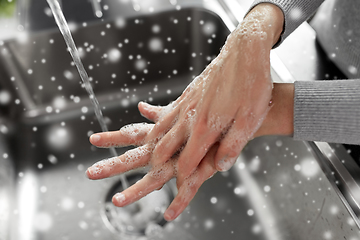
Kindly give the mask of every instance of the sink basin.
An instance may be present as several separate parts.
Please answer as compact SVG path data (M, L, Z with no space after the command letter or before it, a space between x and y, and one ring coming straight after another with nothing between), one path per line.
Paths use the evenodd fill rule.
M1 62L0 94L7 94L11 100L0 105L5 120L0 122L0 168L0 203L7 203L0 205L0 239L16 239L20 240L37 239L111 239L256 239L273 240L290 239L358 239L360 235L352 216L318 164L314 154L306 143L296 142L286 137L264 137L255 139L248 144L240 156L236 164L229 172L217 174L203 185L190 205L178 219L170 223L158 221L154 227L158 234L127 234L118 229L113 210L108 204L109 195L120 186L118 177L97 181L89 181L84 174L86 168L97 161L110 156L109 150L94 148L88 141L89 134L100 130L85 92L67 51L63 39L57 31L47 31L20 37L0 44ZM141 100L164 105L175 99L191 81L216 56L229 33L229 28L224 22L228 21L206 8L184 8L180 10L167 11L150 15L91 24L73 30L75 42L82 48L83 62L88 71L110 130L115 130L129 123L146 121L137 112L137 102ZM170 181L166 195L176 194L174 183ZM143 172L139 170L128 174L129 179ZM128 149L118 149L119 155Z

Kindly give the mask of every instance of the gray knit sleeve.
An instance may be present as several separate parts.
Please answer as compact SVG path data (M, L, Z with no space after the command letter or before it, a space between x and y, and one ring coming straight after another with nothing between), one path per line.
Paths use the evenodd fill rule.
M360 80L339 80L335 81L323 81L305 82L299 81L295 83L294 110L294 139L299 140L331 142L353 144L360 144Z
M321 4L325 0L255 0L248 11L249 12L252 8L261 3L271 3L276 5L283 11L285 18L284 25L284 29L278 42L273 46L275 47L279 46L284 39L294 31L298 26L309 18L316 10Z

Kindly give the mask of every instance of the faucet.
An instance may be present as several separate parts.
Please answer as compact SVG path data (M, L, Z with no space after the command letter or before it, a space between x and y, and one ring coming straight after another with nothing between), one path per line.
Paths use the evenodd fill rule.
M103 15L103 13L101 9L101 5L100 4L101 0L91 0L91 1L93 8L94 13L96 17L101 18Z

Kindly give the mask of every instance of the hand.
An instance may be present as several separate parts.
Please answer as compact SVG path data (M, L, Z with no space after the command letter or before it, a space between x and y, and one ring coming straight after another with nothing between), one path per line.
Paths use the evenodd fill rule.
M136 145L141 146L136 149L131 150L119 157L114 158L97 163L88 169L87 174L90 179L100 179L112 176L150 164L150 157L153 147L144 141L145 139L154 126L154 124L135 124L127 126L118 131L92 135L90 139L93 144L99 147L115 147L131 145ZM292 134L293 128L293 114L294 84L275 84L273 92L273 106L262 125L256 133L255 136L274 134L288 135ZM216 172L213 162L218 146L216 143L210 150L192 175L184 182L177 181L179 191L173 202L164 215L168 221L175 219L186 207L190 202L201 185ZM166 164L154 168L140 181L121 194L114 195L113 201L116 206L122 207L136 201L147 194L159 188L169 180L176 175L176 158L174 158ZM150 107L144 108L144 105L140 105L140 111L147 118L156 122L160 119L166 109L157 107ZM162 173L162 179L155 178L155 172Z
M115 147L133 145L140 147L128 151L121 156L101 161L95 164L87 170L87 176L91 179L100 179L110 177L119 174L144 166L149 165L152 152L154 148L154 143L148 143L145 139L154 126L154 124L133 124L122 128L118 131L113 132L99 133L91 136L90 140L92 144L98 147ZM148 173L139 181L121 193L116 194L113 198L113 202L115 206L122 207L130 204L140 199L155 190L159 189L167 182L174 177L176 177L177 167L177 157L173 157L164 164L152 167ZM178 193L169 207L164 214L165 219L170 221L176 218L188 205L202 184L217 172L212 161L219 145L214 145L197 168L192 175L183 182L177 181ZM141 113L151 120L156 121L161 118L161 113L165 108L140 108Z
M273 26L282 26L282 20L279 25L277 16L281 15L283 21L282 12L273 5L265 4L260 4L249 14L247 18L229 37L223 49L217 58L193 82L175 102L163 108L151 106L143 103L139 104L139 109L143 115L156 121L156 125L134 125L130 127L124 128L117 132L96 134L101 137L96 142L96 136L90 139L95 146L137 145L141 146L118 157L97 163L86 172L90 179L99 179L111 176L137 168L151 163L151 170L142 180L123 192L114 196L113 201L116 206L124 206L137 200L154 190L159 188L173 177L177 175L178 194L164 215L167 220L173 220L182 212L189 203L202 183L214 174L217 169L223 171L229 169L235 161L241 150L250 138L252 138L268 112L272 86L270 75L269 53L272 46L277 40L281 31L273 31ZM270 15L261 14L267 11ZM273 10L277 15L271 14Z
M263 5L250 13L247 17L229 37L219 56L194 80L177 100L163 110L162 118L156 124L146 138L147 142L156 142L152 152L151 161L153 166L161 165L168 161L175 153L180 152L178 163L178 180L183 181L193 172L214 144L218 142L219 146L214 158L216 169L222 171L226 171L232 166L242 149L260 126L268 111L271 98L272 86L270 75L270 50L279 37L281 31L273 31L273 25L282 27L271 14L263 13L278 7ZM152 108L149 104L142 103L139 107Z

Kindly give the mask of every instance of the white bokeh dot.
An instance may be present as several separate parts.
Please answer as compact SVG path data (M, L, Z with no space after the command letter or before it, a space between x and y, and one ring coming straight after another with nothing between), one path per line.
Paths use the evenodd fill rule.
M254 210L250 209L247 211L247 215L249 216L253 216L254 214Z
M216 204L218 201L219 200L215 197L211 197L210 201L212 204Z

